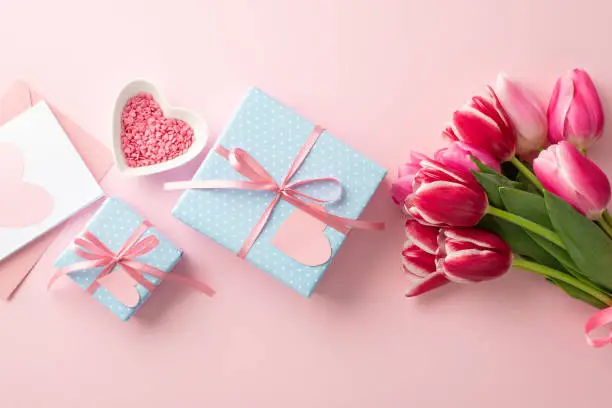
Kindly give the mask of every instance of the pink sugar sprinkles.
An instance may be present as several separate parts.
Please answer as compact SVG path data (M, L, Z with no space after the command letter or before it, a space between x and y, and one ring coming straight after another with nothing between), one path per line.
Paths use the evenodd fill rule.
M121 122L122 128L121 134L122 150L128 167L140 167L158 164L175 158L183 154L189 149L193 142L194 130L185 122L178 119L164 117L163 113L159 105L153 98L151 94L145 93L141 93L129 99L123 110Z

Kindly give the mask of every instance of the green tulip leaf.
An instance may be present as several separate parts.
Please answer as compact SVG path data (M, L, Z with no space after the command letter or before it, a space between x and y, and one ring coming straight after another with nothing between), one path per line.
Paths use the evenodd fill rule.
M541 195L540 191L524 174L519 172L516 181L522 185L521 189L537 195L541 197Z
M612 242L604 232L592 221L581 214L565 201L549 192L545 192L544 197L549 216L556 231L566 247L568 253L582 274L594 283L602 287L608 292L612 292Z
M487 230L496 234L508 244L514 253L532 260L536 262L558 270L563 270L563 266L555 257L538 245L533 238L524 230L518 226L502 219L488 215L481 220L477 227Z
M500 196L499 189L503 187L513 188L517 188L517 183L498 173L493 174L488 172L485 173L472 171L473 175L486 192L489 202L492 205L499 208L504 208L503 202Z
M575 287L564 282L549 278L547 278L548 281L562 289L568 295L573 298L584 302L599 309L604 309L608 306L606 304L590 295L580 290Z
M529 192L516 189L501 187L499 191L500 196L505 207L508 211L515 214L541 225L546 228L553 229L553 226L550 220L545 202L543 197Z
M528 192L514 189L500 188L500 195L506 209L510 212L537 223L549 229L554 229L553 225L550 219L544 198L538 194ZM578 268L567 251L546 239L530 231L525 231L533 241L562 264L563 268L575 276L581 278L578 273Z
M503 203L499 194L499 189L500 185L495 175L488 173L484 173L472 172L478 182L484 189L490 204L496 207L503 207Z
M498 175L500 175L500 173L494 169L486 165L481 161L474 156L471 156L472 161L476 164L480 173Z
M567 251L553 243L542 237L529 231L525 232L532 238L534 242L546 251L556 259L559 263L563 265L563 268L575 277L581 280L584 280L584 278L580 273L578 268L574 261L571 258Z

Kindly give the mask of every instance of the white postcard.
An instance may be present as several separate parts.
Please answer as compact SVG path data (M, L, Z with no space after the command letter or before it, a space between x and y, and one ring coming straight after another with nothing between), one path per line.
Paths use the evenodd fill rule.
M46 102L41 102L0 127L0 261L58 225L102 196L103 192L50 109Z

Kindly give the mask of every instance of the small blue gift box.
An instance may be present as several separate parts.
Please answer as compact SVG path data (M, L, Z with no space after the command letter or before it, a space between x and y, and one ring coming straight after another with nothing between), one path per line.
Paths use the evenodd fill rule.
M127 205L115 198L108 198L87 224L83 233L90 232L110 250L116 253L145 221L142 217ZM182 252L153 227L149 225L138 241L140 241L152 235L158 238L158 244L149 252L134 258L136 260L165 272L170 272L181 258ZM140 297L138 304L134 307L127 306L115 298L108 290L101 286L93 293L93 297L101 303L122 320L126 321L143 305L152 293L138 282L135 287ZM98 267L70 273L68 276L82 288L86 290L91 286L104 268ZM74 243L65 250L55 262L55 266L59 269L65 268L85 260L75 252L76 248ZM156 286L160 284L160 279L144 274L146 279ZM115 273L120 266L116 266L111 273Z
M297 155L315 128L315 124L309 121L258 89L252 87L233 119L218 140L218 144L228 150L239 148L247 152L280 184ZM184 192L173 211L175 217L232 251L237 253L274 197L274 193L267 191L250 191L235 189L192 189ZM335 178L341 182L343 190L342 200L324 207L328 213L347 218L357 219L386 174L386 170L325 131L320 135L312 149L291 181L320 178ZM325 227L324 233L331 245L331 256L327 262L316 266L304 265L277 248L271 241L281 225L297 208L284 200L280 200L262 232L249 251L245 259L275 277L308 298L347 236L329 227ZM192 180L246 180L213 148L194 176ZM333 195L332 191L321 191L334 188L332 184L311 186L320 196Z

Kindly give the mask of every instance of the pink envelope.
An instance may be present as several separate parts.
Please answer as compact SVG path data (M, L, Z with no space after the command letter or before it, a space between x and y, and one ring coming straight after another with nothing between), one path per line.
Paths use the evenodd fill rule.
M4 260L0 262L0 298L8 300L21 283L36 265L49 246L54 241L60 230L60 225ZM53 112L95 178L100 182L104 177L113 164L113 159L109 150L99 141L87 133L66 116L51 106ZM6 122L44 99L23 82L17 81L10 87L8 91L0 100L0 126Z

